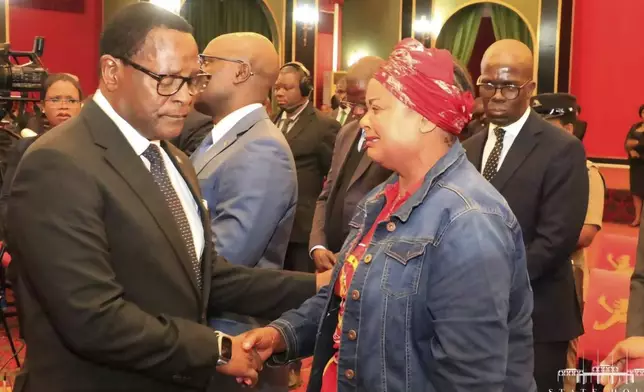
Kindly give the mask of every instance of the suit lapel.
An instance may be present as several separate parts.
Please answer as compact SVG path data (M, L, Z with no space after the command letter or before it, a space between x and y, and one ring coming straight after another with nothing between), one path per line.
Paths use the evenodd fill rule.
M497 190L501 191L507 182L517 170L537 144L538 140L537 135L539 132L538 127L533 126L534 122L540 120L535 113L531 113L528 119L517 136L503 161L499 170L491 182Z
M291 130L286 133L286 138L288 142L289 142L296 138L301 132L307 128L307 127L313 120L315 113L313 109L312 103L309 103L305 109L301 112Z
M236 141L239 136L247 131L260 121L269 118L264 108L259 108L244 117L239 121L219 140L206 152L197 156L194 153L192 158L197 175L204 169L207 164L229 147Z
M192 263L187 249L181 237L178 227L170 210L158 186L144 165L141 159L132 149L128 142L113 122L94 102L90 101L85 105L83 112L85 119L89 124L89 129L93 136L96 144L105 148L104 156L109 165L120 175L141 200L155 220L173 248L191 282L196 295L200 295L197 284L196 277L192 269Z

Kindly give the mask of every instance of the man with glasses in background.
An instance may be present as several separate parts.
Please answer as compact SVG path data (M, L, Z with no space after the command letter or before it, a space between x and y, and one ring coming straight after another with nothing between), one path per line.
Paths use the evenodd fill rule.
M196 96L205 89L211 76L202 72L191 26L182 18L153 4L142 2L126 6L105 26L100 45L100 88L77 117L39 137L24 156L15 177L9 201L7 234L19 271L17 289L22 310L21 323L28 346L26 391L168 391L205 390L216 372L237 378L247 385L255 384L261 364L256 353L244 351L240 340L211 329L206 324L207 312L230 311L271 319L315 294L315 276L233 266L213 251L208 212L201 198L197 177L188 158L166 141L179 135Z
M490 46L483 57L480 77L477 84L489 125L488 131L479 133L464 142L468 158L505 198L520 223L527 252L528 269L534 294L533 320L535 359L535 379L540 392L560 391L563 380L558 379L558 370L566 368L566 356L569 342L583 333L580 308L576 295L570 257L577 248L577 242L586 216L589 187L584 148L578 139L548 123L530 109L530 98L536 86L533 80L533 57L529 48L517 40L501 40ZM485 233L481 233L481 240L485 241Z
M339 252L350 229L349 224L357 204L366 194L389 177L392 172L373 162L364 151L362 133L358 122L366 112L365 94L369 82L385 61L377 57L370 56L361 59L349 69L346 76L347 90L346 100L341 104L351 109L352 121L347 123L339 132L336 140L330 169L322 191L317 200L309 244L309 250L318 271L330 270L336 262L335 254Z
M204 198L210 208L210 222L215 250L231 263L265 269L283 269L286 252L295 216L297 197L297 180L294 159L285 137L269 118L263 104L277 78L279 70L279 57L273 44L265 37L255 33L235 33L221 35L210 42L200 56L203 70L213 75L205 91L195 101L195 109L186 122L184 132L195 134L207 129L204 139L191 156ZM233 313L211 314L209 324L215 329L234 335L268 324L269 320L261 320ZM261 391L288 391L288 372L286 368L267 368L262 371L257 389ZM230 392L242 389L233 379L220 379L216 380L216 390Z

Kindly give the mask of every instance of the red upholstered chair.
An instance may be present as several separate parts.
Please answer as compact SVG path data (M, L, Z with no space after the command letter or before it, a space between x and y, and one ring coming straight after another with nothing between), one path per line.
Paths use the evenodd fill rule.
M594 268L590 272L590 279L587 298L584 309L583 320L585 334L579 338L578 357L591 361L595 364L606 357L617 343L625 338L627 310L628 306L630 275L620 272Z

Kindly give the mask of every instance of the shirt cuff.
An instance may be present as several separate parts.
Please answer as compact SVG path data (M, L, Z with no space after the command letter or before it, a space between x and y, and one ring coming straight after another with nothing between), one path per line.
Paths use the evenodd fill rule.
M313 259L313 252L317 249L328 249L325 246L321 245L317 245L315 246L314 246L310 249L309 254L310 258Z

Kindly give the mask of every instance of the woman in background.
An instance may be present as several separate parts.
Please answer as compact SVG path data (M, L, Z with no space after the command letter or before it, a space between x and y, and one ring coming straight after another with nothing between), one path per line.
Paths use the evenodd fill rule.
M628 155L630 170L630 189L633 199L635 210L635 216L631 226L639 226L641 220L642 206L642 201L644 197L644 108L643 104L639 109L639 115L642 121L635 123L628 132L625 143L625 148Z
M42 134L50 129L79 114L83 97L82 90L78 78L74 75L63 73L49 74L45 84L45 98L42 104L44 114L44 118L35 117L30 120L27 127L21 130L20 134L22 138L12 147L7 156L7 160L2 172L2 184L0 192L0 239L5 239L4 232L6 212L6 205L17 166L28 147Z

